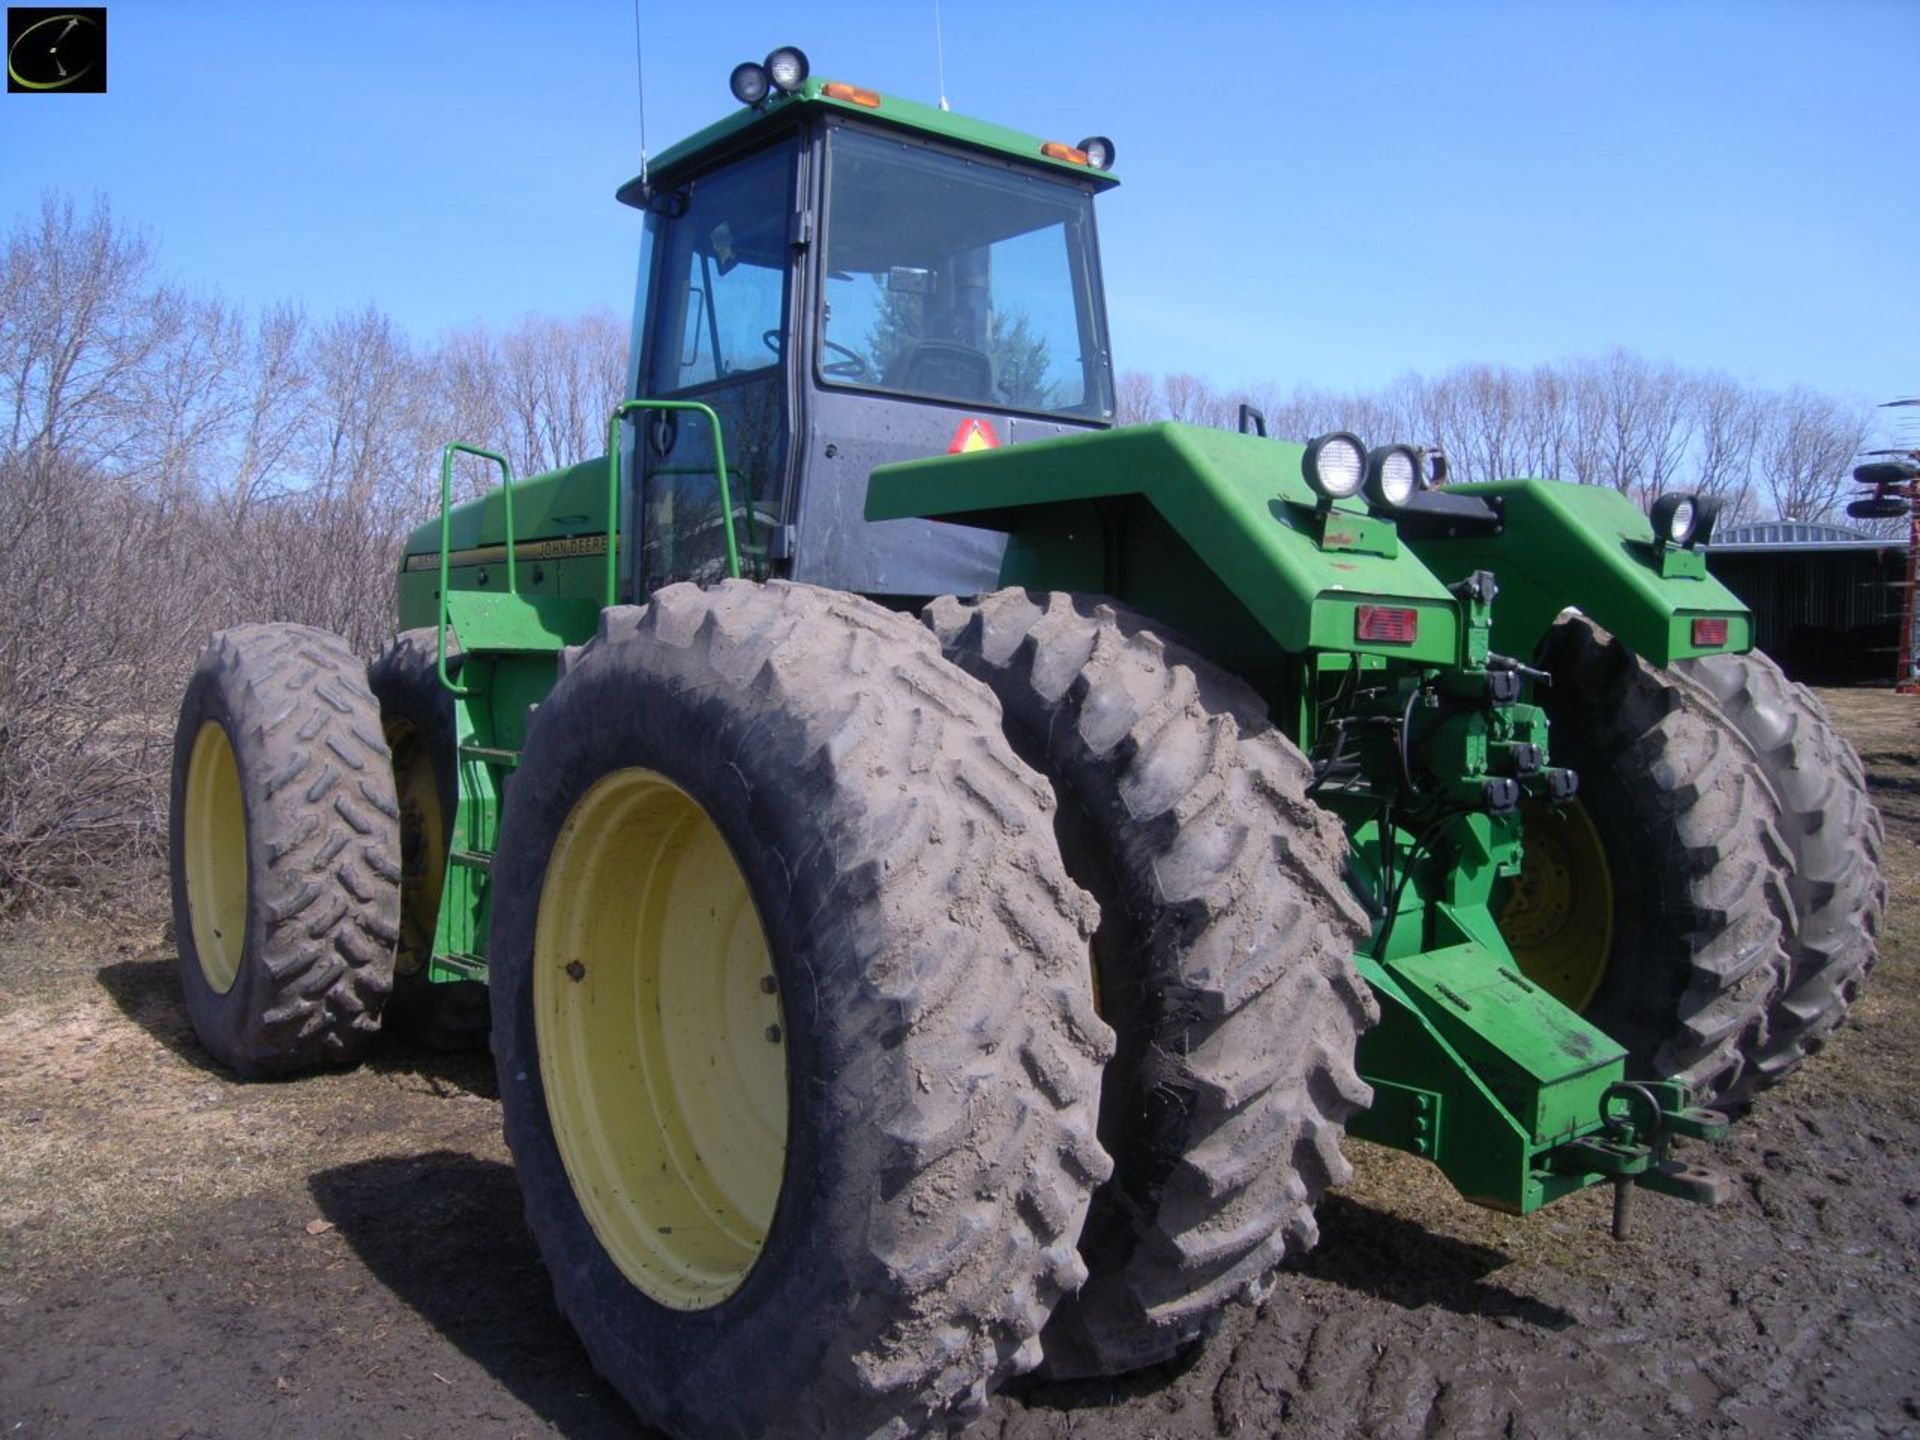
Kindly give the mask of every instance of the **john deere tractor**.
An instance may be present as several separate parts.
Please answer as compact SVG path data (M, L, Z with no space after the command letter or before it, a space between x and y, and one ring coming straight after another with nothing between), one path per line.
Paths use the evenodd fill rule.
M370 669L330 634L281 624L215 635L184 698L175 756L172 837L182 980L203 1043L247 1078L354 1061L390 1019L445 1043L489 1033L527 1220L592 1361L648 1421L678 1436L905 1435L962 1424L1012 1375L1108 1375L1172 1356L1316 1239L1315 1203L1347 1178L1346 1135L1425 1156L1471 1201L1521 1214L1593 1185L1615 1186L1618 1225L1638 1189L1712 1203L1726 1187L1691 1149L1823 1042L1874 960L1880 832L1856 759L1813 698L1750 648L1750 615L1707 571L1712 504L1667 494L1646 515L1620 493L1535 479L1445 485L1443 456L1332 432L1305 443L1180 424L1117 426L1093 203L1114 181L1109 140L1057 143L810 73L787 48L734 72L737 107L617 192L645 221L628 398L609 418L606 457L529 479L483 448L446 447L439 519L411 537L398 577L399 639ZM459 457L498 468L497 489L450 504Z

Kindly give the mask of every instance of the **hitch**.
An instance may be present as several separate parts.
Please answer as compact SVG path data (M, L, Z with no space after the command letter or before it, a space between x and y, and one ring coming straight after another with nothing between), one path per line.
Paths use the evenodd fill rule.
M1667 1146L1675 1135L1715 1142L1726 1137L1730 1121L1724 1113L1694 1105L1690 1090L1676 1082L1620 1082L1607 1087L1600 1104L1603 1133L1576 1139L1556 1148L1548 1157L1550 1167L1562 1173L1574 1171L1611 1177L1614 1188L1612 1235L1618 1241L1629 1237L1635 1188L1642 1187L1697 1203L1717 1206L1731 1197L1732 1179L1719 1171L1687 1164L1667 1156Z

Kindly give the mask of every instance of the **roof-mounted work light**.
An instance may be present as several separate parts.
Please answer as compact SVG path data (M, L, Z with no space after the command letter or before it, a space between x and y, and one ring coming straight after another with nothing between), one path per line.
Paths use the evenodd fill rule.
M788 95L798 91L810 75L810 66L804 52L793 46L783 46L772 51L764 62L763 67L773 87Z
M772 82L766 67L758 63L749 61L736 66L731 74L729 83L731 92L741 104L756 107L763 103L770 92Z

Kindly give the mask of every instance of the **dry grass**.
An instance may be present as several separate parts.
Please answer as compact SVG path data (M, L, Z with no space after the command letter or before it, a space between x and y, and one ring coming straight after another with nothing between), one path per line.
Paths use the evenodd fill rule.
M311 1077L292 1084L236 1085L200 1052L177 996L174 950L151 919L109 930L59 919L16 927L0 945L0 971L8 980L0 1007L0 1284L30 1290L80 1264L99 1274L191 1235L218 1208L261 1193L298 1191L313 1172L361 1160L414 1154L440 1143L489 1158L506 1159L486 1057L387 1056L356 1071Z

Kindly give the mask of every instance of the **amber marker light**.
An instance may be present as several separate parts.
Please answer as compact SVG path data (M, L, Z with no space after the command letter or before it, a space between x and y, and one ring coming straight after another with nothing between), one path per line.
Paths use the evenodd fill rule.
M1041 146L1041 153L1049 158L1082 166L1090 166L1091 162L1085 152L1060 142L1048 141Z
M881 104L881 97L877 92L842 82L829 82L823 88L823 93L828 97L869 108L879 108Z

